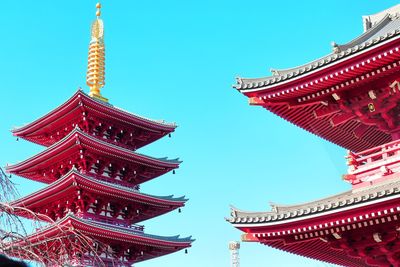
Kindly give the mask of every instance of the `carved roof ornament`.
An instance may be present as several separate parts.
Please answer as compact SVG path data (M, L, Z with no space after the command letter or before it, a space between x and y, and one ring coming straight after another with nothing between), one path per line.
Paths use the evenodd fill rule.
M273 75L274 76L279 76L280 75L278 70L271 68L270 71Z
M339 46L336 42L332 41L331 44L333 53L334 53L336 54L341 52L341 50Z
M388 15L392 17L398 16L400 13L400 4L397 5L377 13L370 15L368 15L362 16L363 22L364 32L368 31L368 30L381 21L384 17Z
M101 88L103 88L105 84L105 56L104 33L104 27L103 22L100 18L101 14L101 4L97 2L96 8L97 8L95 21L92 23L91 34L91 39L89 47L88 65L87 74L87 84L90 88L89 96L105 102L109 100L101 95Z

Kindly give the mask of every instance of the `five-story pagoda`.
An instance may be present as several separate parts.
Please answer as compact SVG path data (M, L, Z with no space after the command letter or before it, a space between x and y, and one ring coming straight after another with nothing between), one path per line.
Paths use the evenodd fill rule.
M105 65L104 30L100 14L101 5L97 4L97 17L92 26L91 39L89 50L87 82L91 92L87 95L80 89L67 101L46 115L27 125L13 130L15 136L47 147L44 151L20 163L6 167L9 173L48 184L45 188L11 203L15 207L24 207L16 214L29 218L33 217L32 213L23 210L28 209L39 215L42 220L50 222L46 227L39 229L22 241L12 244L9 255L20 258L32 259L32 254L41 255L45 252L45 266L58 265L60 258L75 266L97 266L100 262L108 266L130 266L134 263L168 254L190 247L193 241L190 237L186 238L157 236L144 233L144 227L136 224L149 219L183 207L187 199L170 196L161 197L144 194L139 191L140 184L179 168L181 161L150 157L136 152L137 149L153 142L174 131L176 125L151 120L129 113L113 106L101 94L101 89L104 85ZM84 243L76 233L86 237Z

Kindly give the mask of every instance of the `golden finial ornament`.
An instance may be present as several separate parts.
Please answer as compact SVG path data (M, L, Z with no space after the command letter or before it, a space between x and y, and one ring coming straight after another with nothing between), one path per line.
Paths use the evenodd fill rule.
M96 12L96 16L99 17L101 16L101 7L102 7L100 3L97 3L96 5L97 11Z
M108 99L103 97L100 92L102 87L104 87L105 83L105 57L104 34L104 29L103 22L100 18L101 12L101 4L97 2L96 20L92 23L91 32L91 39L89 47L88 65L87 76L87 84L90 88L89 96L103 101L108 102Z

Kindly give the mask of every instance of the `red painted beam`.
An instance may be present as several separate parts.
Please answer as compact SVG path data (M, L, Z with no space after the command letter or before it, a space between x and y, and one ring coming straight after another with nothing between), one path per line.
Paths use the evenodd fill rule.
M252 105L261 105L261 106L265 104L265 102L263 100L258 97L250 97L249 100L249 104Z
M314 111L314 117L318 119L323 118L327 116L335 114L341 111L337 105L329 105L328 107L315 110Z
M330 120L332 127L335 127L345 123L355 118L357 116L351 113L343 113L345 114L340 114L334 117Z
M358 127L353 130L354 136L360 139L363 138L369 128L369 126L368 125L360 124Z
M242 234L241 239L244 242L260 242L260 240L252 234L250 233L244 233L246 234Z

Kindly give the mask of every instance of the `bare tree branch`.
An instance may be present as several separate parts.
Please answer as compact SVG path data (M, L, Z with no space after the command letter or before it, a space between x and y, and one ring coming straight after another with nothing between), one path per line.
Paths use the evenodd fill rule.
M63 226L54 221L49 217L43 214L38 214L24 207L17 207L7 204L18 196L15 186L11 181L9 176L0 167L0 254L35 262L39 265L43 266L111 266L118 266L120 265L113 252L108 245L83 234L77 230L70 227ZM49 228L54 226L57 230L57 234L49 237L37 235ZM32 220L21 219L16 215L22 212L29 215ZM37 231L30 235L27 233L32 229ZM103 262L104 255L107 259L107 265Z

